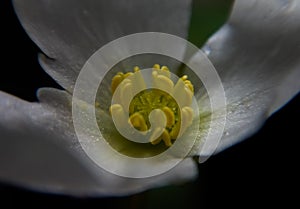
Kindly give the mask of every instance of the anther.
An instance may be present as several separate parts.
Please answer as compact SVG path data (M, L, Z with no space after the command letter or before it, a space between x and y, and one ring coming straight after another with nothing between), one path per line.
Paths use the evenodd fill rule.
M130 116L129 121L129 123L133 124L132 125L132 126L141 131L146 131L148 128L145 121L143 117L140 113L137 112L135 113L134 114Z
M111 85L112 92L114 93L119 85L120 91L120 95L116 100L116 104L113 104L110 108L110 113L118 118L116 125L121 125L127 122L140 131L145 131L153 129L149 141L152 145L159 144L162 140L167 147L172 146L172 140L175 140L181 136L191 124L193 120L193 110L191 106L194 89L192 82L189 80L187 75L182 76L176 83L176 86L171 79L171 74L168 67L155 64L153 67L152 75L153 85L154 89L146 89L145 81L139 67L135 66L133 70L135 72L118 73L113 77ZM135 95L131 101L127 101L133 95ZM129 119L125 119L125 115L129 115ZM161 118L165 115L165 119Z

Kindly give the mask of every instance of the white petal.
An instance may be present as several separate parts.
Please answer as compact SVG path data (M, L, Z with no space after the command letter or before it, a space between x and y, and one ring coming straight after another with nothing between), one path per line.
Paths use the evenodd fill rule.
M40 61L45 71L67 90L72 91L77 76L81 68L86 61L95 51L108 42L125 35L140 32L147 32L152 31L169 33L183 37L187 35L190 11L191 0L176 0L171 3L167 0L155 0L151 1L145 0L112 0L108 1L102 0L97 1L93 0L64 0L66 1L54 0L50 1L46 0L14 0L14 6L20 20L29 35L32 39L50 59L42 56Z
M39 97L42 103L29 103L2 92L0 92L0 131L1 135L0 140L0 180L28 187L32 189L47 192L80 196L97 196L126 195L146 190L152 188L186 181L197 177L197 168L195 162L191 159L186 159L176 167L168 172L162 175L145 179L133 179L125 178L110 174L97 166L90 160L82 150L75 136L71 119L70 95L63 91L51 89L43 89L39 91Z
M267 0L236 0L233 11L228 23L210 39L204 49L209 52L209 57L219 73L226 92L228 107L228 111L227 122L224 134L218 149L220 151L232 145L249 136L259 129L267 118L286 103L300 91L300 46L300 41L299 37L300 29L300 2L291 0L284 1L280 0L269 1Z

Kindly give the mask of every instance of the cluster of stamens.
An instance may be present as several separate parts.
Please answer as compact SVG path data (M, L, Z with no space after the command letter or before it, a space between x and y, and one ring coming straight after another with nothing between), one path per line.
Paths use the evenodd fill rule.
M122 114L128 114L130 118L122 123L129 123L136 129L140 131L146 131L150 129L151 125L149 121L149 115L153 110L160 109L165 114L166 124L162 131L158 126L157 131L154 127L154 135L150 137L149 142L154 145L159 144L162 140L167 147L171 146L174 141L183 134L186 129L191 125L193 119L192 98L194 93L194 89L193 85L186 75L182 76L175 84L171 79L171 74L168 67L155 64L153 67L152 74L153 88L147 89L140 91L135 90L136 86L144 86L144 78L139 74L135 80L127 79L132 75L140 71L139 67L134 67L134 72L129 72L125 73L119 72L112 78L111 87L112 93L114 94L117 88L120 87L120 95L119 102L112 105L111 104L110 111L120 115L120 119ZM126 98L130 95L139 92L134 95L132 100L128 103ZM155 132L163 133L161 135L157 136ZM171 95L167 93L171 91ZM128 110L124 107L129 107Z

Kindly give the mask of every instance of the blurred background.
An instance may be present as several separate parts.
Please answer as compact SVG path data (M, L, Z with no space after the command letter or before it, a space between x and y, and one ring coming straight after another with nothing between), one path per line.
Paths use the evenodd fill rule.
M270 118L258 133L246 140L209 159L204 163L199 165L200 174L198 180L182 185L165 187L144 192L133 196L108 198L78 198L49 194L38 193L14 185L10 185L0 180L0 209L4 204L16 208L27 207L50 208L58 207L71 208L79 208L95 206L101 208L190 208L194 207L201 208L213 208L228 207L232 208L284 206L286 208L295 204L299 205L296 198L298 188L295 183L299 183L297 172L299 167L298 146L299 137L300 97L299 95L286 106ZM1 27L0 38L1 63L0 90L12 94L29 101L37 101L35 93L39 87L51 87L60 88L40 67L37 60L38 48L29 38L21 26L16 16L9 0L0 0L0 23ZM216 31L226 20L232 4L232 0L194 0L191 28L189 40L200 47L212 33Z

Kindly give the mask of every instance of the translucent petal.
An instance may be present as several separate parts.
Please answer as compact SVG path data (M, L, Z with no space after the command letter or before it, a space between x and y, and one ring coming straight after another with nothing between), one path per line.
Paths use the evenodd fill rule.
M17 14L22 24L29 35L33 40L49 58L41 55L40 62L46 72L50 75L61 85L66 89L71 92L78 74L81 68L86 61L95 51L108 42L125 35L140 32L147 32L151 31L168 33L184 37L187 35L190 13L191 0L175 0L170 3L169 0L155 0L151 1L143 0L112 0L108 1L102 0L97 1L91 0L64 0L66 1L54 0L50 1L44 0L14 0L14 6Z
M225 88L228 106L228 110L227 122L224 134L218 149L220 151L246 138L258 130L269 116L289 101L294 96L300 91L300 47L300 41L299 37L300 29L299 25L300 19L300 2L295 0L276 0L272 1L262 0L236 0L232 14L227 24L220 29L208 42L204 47L210 59L218 71Z
M197 168L193 159L186 159L176 167L168 172L162 175L144 179L133 179L125 178L110 174L97 166L90 160L82 150L77 140L74 132L71 118L70 95L66 92L53 89L41 89L38 94L41 103L29 103L0 91L0 131L1 135L0 140L0 180L27 187L38 191L81 196L99 196L126 195L165 185L186 181L197 177Z

